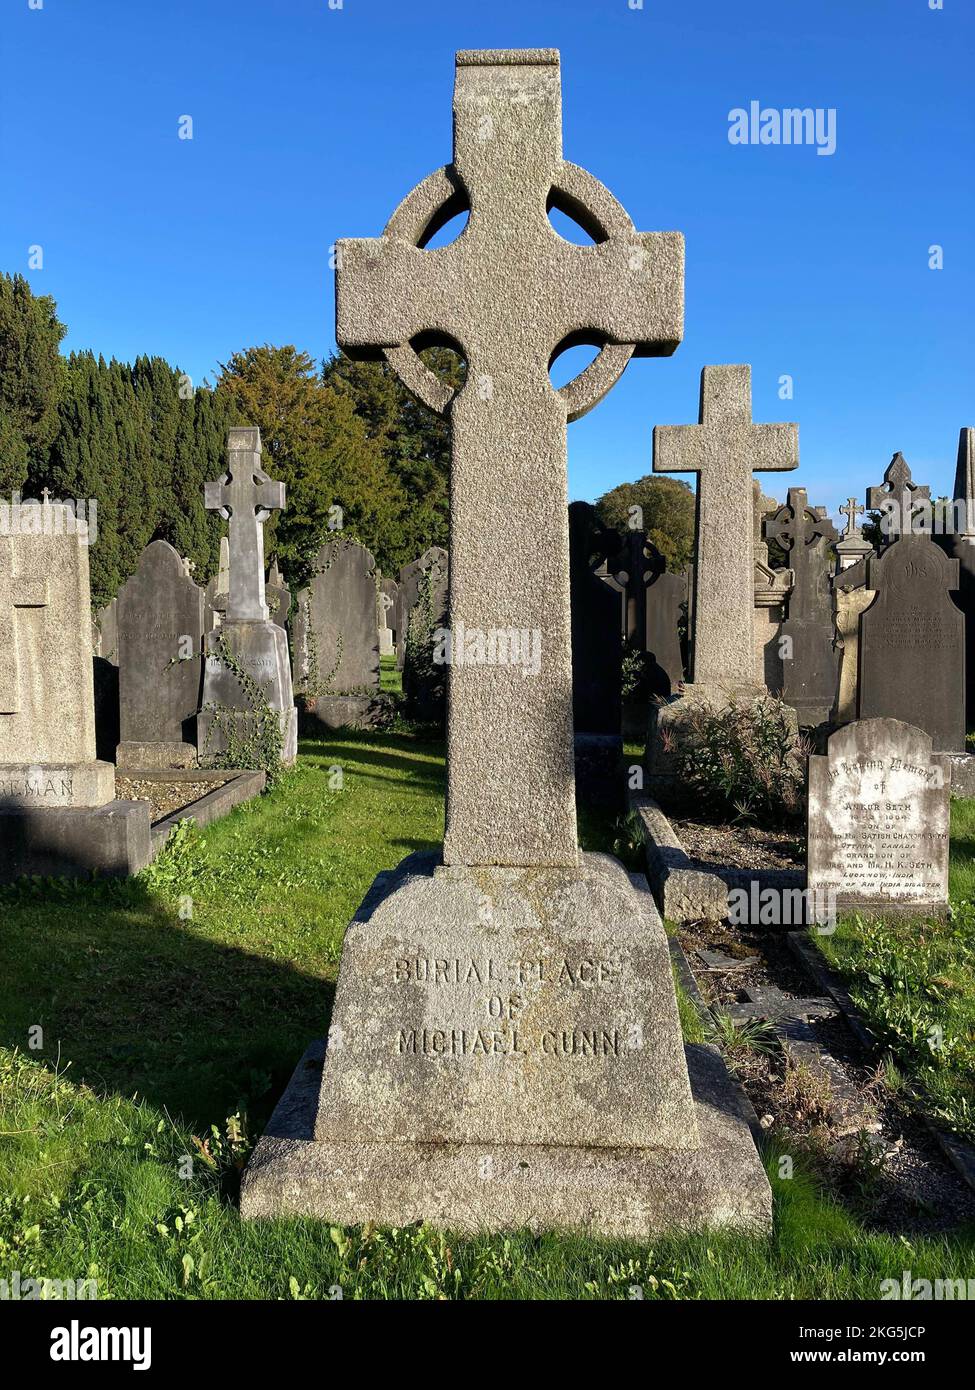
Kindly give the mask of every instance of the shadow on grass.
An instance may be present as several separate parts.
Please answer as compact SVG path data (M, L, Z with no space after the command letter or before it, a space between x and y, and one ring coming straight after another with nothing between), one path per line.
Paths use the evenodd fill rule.
M0 941L0 1038L4 1044L69 1069L69 1077L97 1089L138 1096L197 1127L220 1121L239 1109L248 1111L252 1128L262 1128L307 1043L327 1030L335 984L247 951L204 939L138 880L111 884L37 884L2 891L0 906L5 925ZM29 1051L30 1031L39 1024L44 1033L42 1049Z

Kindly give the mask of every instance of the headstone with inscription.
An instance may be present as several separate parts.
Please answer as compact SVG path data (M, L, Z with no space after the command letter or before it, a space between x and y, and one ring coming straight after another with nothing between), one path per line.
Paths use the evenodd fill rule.
M279 732L279 759L285 763L293 762L297 752L297 721L286 630L270 619L265 596L263 526L271 511L285 506L285 485L271 480L261 466L260 430L239 426L228 432L228 471L218 480L206 482L205 503L208 510L218 510L229 523L229 588L225 613L219 627L207 634L202 705L198 721L198 738L201 762L210 762L232 747L255 752L275 723Z
M114 766L96 757L88 551L86 538L71 526L71 513L62 504L23 504L18 530L0 537L0 644L5 655L0 680L0 877L10 879L25 875L83 876L94 871L114 875L138 872L149 858L149 823L146 803L115 802Z
M377 620L377 588L374 558L366 548L338 533L319 548L310 584L298 594L294 627L294 688L303 698L304 711L329 728L356 727L369 722L371 705L379 686L379 642Z
M905 535L886 548L881 555L866 561L866 587L877 592L876 600L860 616L858 715L862 719L881 717L899 719L927 731L937 751L963 751L965 746L965 619L949 595L959 589L958 563L925 535Z
M909 910L921 914L943 911L947 901L948 879L950 759L932 751L932 740L925 731L895 719L877 718L852 722L829 736L826 754L809 758L807 889L818 896L834 894L837 908L884 912Z
M421 1219L452 1230L571 1227L618 1236L713 1224L768 1228L771 1204L767 1180L716 1054L692 1050L693 1091L679 1026L666 937L648 889L610 857L579 853L573 777L566 504L566 422L602 397L634 351L669 353L681 338L682 242L677 234L639 234L615 199L579 167L562 162L559 56L551 50L457 54L454 162L407 197L379 240L339 243L337 338L347 352L383 348L388 361L425 400L445 409L451 399L410 347L422 330L438 326L461 342L470 370L452 406L451 622L486 639L450 671L448 722L447 819L443 855L413 855L376 883L346 933L327 1050L309 1053L248 1164L240 1200L244 1217L304 1212L344 1223L407 1224ZM594 331L607 343L596 362L568 386L552 390L547 367L556 344ZM602 231L598 256L556 235L543 214L549 195ZM539 669L476 656L502 649L491 633L516 627L539 635ZM465 236L433 255L418 249L427 230L462 199L474 208Z
M187 574L181 557L167 541L156 540L143 551L135 574L121 587L118 598L119 706L120 731L116 759L120 768L186 768L196 763L196 722L201 693L204 593Z

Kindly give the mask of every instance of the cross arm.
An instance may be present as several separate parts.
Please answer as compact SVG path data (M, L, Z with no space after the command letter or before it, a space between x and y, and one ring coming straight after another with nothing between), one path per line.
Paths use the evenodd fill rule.
M571 264L565 267L566 283L572 284L572 312L577 332L587 330L611 343L635 343L635 356L661 356L673 354L684 336L684 236L677 232L633 232L629 235L615 235L593 247L571 249Z
M386 235L377 238L345 239L336 244L336 338L340 347L354 357L377 356L383 348L403 345L422 332L439 332L456 337L457 325L449 315L456 312L457 294L450 289L453 278L451 247L428 250L412 246L397 237Z

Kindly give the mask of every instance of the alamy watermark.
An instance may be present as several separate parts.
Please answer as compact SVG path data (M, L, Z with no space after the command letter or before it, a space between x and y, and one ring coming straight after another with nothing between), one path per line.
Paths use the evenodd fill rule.
M753 878L746 887L731 888L728 893L728 918L732 925L791 926L816 926L820 935L833 934L837 921L837 897L835 889L819 888L776 888L768 886L763 888L760 881Z
M98 533L97 518L98 506L97 499L53 499L45 487L41 500L23 497L19 491L12 493L10 499L0 498L0 536L77 535L83 544L92 545L96 542Z
M41 1301L86 1300L93 1301L98 1299L98 1281L92 1278L76 1279L54 1279L46 1277L23 1276L20 1270L13 1270L8 1278L0 1278L0 1301Z
M513 627L487 629L469 628L460 620L452 627L435 629L433 636L433 662L438 665L450 665L456 667L482 665L520 668L523 677L536 676L540 673L542 639L541 630Z
M802 145L815 146L817 155L832 155L836 149L836 108L763 108L758 100L752 100L747 108L734 108L728 114L729 129L728 136L729 143L740 145Z

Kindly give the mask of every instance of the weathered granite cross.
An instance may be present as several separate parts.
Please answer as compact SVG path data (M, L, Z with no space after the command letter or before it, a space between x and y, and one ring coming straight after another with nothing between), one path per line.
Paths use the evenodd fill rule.
M839 507L839 513L847 517L847 522L844 534L847 538L855 536L860 532L856 522L856 517L864 512L865 508L857 502L854 497L849 497L846 507Z
M922 501L930 501L930 489L914 483L910 468L902 454L898 452L893 457L885 472L883 484L867 488L867 508L881 512L881 533L887 541L893 542L905 533L910 534L912 530L911 520L915 506Z
M798 426L793 423L752 424L750 367L746 365L706 366L701 373L699 425L655 426L653 436L653 472L697 473L697 545L693 679L695 684L747 688L756 684L754 669L753 472L792 470L798 465Z
M9 540L3 542L2 557L0 564L0 649L6 654L0 669L0 714L13 714L20 710L20 676L15 622L17 609L46 607L48 603L48 585L45 579L14 575L12 547Z
M453 164L425 178L400 204L379 239L341 241L337 247L337 340L353 357L381 353L415 394L438 412L450 411L452 430L450 577L450 623L471 633L515 628L538 635L542 669L534 676L512 666L453 662L449 680L447 819L443 858L447 865L576 865L578 861L574 794L567 526L566 423L590 409L614 384L632 355L668 355L679 345L683 328L683 237L676 233L639 234L623 208L590 174L562 159L559 55L553 50L459 52L456 58ZM456 345L467 364L466 384L456 397L423 365L415 350L434 340ZM602 347L588 369L557 391L547 371L559 349L583 341ZM578 247L557 235L546 214L554 206L576 218L596 244ZM444 223L467 208L471 216L461 236L446 246L422 249Z
M285 504L285 484L271 480L261 467L261 440L258 428L236 427L228 431L228 471L218 479L205 482L205 506L207 510L219 510L222 517L229 521L230 578L225 620L267 620L270 614L265 600L263 527L272 509L282 509Z

